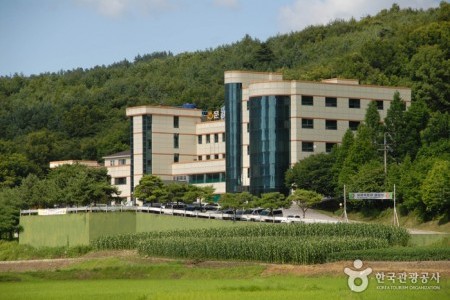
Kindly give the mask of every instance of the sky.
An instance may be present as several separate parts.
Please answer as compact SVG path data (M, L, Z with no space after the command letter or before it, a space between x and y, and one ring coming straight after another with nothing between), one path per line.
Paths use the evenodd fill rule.
M159 51L169 51L174 54L209 49L239 41L247 34L262 41L277 35L301 30L310 25L326 24L335 19L349 19L353 17L357 20L368 15L373 15L385 8L389 9L395 2L402 8L408 7L425 9L439 6L440 0L271 0L0 0L0 76L11 76L17 73L28 76L34 74L79 68L91 68L98 65L107 65L127 59L132 62L136 56Z

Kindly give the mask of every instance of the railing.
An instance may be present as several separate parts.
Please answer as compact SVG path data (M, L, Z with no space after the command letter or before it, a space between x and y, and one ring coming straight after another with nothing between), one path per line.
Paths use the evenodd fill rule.
M86 207L81 207L46 209L39 209L21 210L20 214L24 216L27 215L38 215L43 216L67 214L78 213L91 213L102 212L106 213L111 212L123 212L128 211L146 213L160 214L178 216L202 218L221 220L232 220L235 218L235 214L230 214L213 211L199 212L201 211L192 211L181 209L161 208L157 207L137 206L88 206ZM236 220L259 222L270 222L279 223L289 221L288 223L336 223L340 221L334 220L312 219L302 219L294 220L279 216L275 217L271 216L251 215L236 215Z

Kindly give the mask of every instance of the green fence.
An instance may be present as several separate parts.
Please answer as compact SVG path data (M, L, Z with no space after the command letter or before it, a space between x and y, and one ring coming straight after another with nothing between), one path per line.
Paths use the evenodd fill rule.
M27 244L36 247L50 247L69 246L88 245L90 241L103 235L110 235L124 233L132 233L136 232L136 214L132 212L113 212L111 213L83 213L59 215L43 216L33 215L20 217L20 225L24 228L19 237L19 244Z
M19 244L27 244L36 247L53 247L87 245L91 241L101 236L128 233L159 231L165 231L181 229L189 229L219 227L236 226L236 223L217 220L154 214L135 212L85 212L71 214L42 216L36 215L22 215L20 218L20 223L23 229L19 236Z

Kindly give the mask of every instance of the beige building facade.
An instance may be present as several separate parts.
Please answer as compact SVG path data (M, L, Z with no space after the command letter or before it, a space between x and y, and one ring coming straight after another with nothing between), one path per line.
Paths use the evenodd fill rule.
M342 137L349 128L355 131L364 118L369 102L376 101L381 118L384 119L397 90L408 107L411 103L411 92L410 88L360 85L357 80L341 79L331 79L320 82L292 81L285 81L280 73L265 73L238 71L226 71L225 76L225 96L227 141L226 146L227 159L226 164L226 192L238 192L247 190L256 195L266 192L287 190L284 184L284 172L298 161L314 153L330 152L333 146L341 141Z
M284 183L284 172L298 161L314 153L330 152L333 146L341 142L343 136L348 129L355 130L364 119L369 103L376 101L381 119L385 118L394 95L397 90L408 107L411 102L411 92L410 88L360 85L357 80L339 79L331 79L320 82L294 81L283 80L281 73L267 73L240 71L227 71L224 76L225 86L225 107L218 117L208 119L202 110L192 108L152 106L127 107L126 114L130 120L131 151L129 155L129 177L125 177L126 170L119 171L119 166L108 166L107 159L112 160L114 156L104 158L107 169L116 168L117 176L111 174L113 178L126 178L126 184L130 187L123 190L123 195L132 196L132 191L144 174L154 174L166 181L186 182L201 186L212 185L217 193L249 191L254 194L276 191L287 192Z

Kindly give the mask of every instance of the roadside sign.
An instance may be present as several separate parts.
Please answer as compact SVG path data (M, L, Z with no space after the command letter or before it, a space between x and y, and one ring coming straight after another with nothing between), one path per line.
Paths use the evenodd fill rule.
M371 199L378 200L389 199L393 199L393 193L391 192L372 192L370 193L349 193L349 199L352 200L366 200Z

